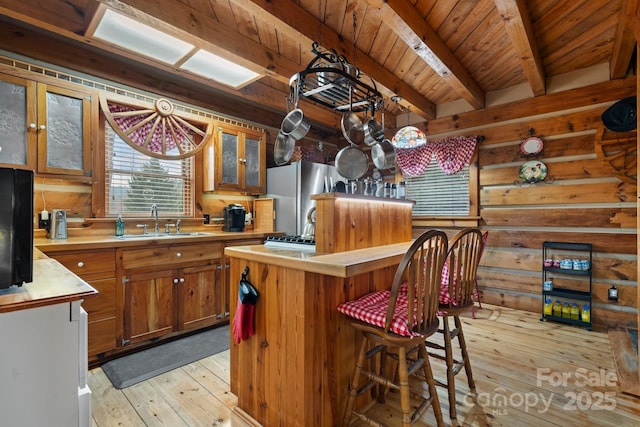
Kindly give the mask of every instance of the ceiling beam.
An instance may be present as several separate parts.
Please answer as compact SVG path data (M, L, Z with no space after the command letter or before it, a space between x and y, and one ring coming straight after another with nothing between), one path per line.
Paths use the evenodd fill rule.
M540 96L545 94L545 74L541 56L538 49L527 6L526 0L494 0L497 9L500 14L512 43L513 47L517 53L524 73L535 96Z
M625 77L629 69L636 42L634 34L634 23L637 19L636 15L640 9L637 0L622 0L621 5L614 43L612 56L610 64L610 79L616 79Z
M444 42L430 26L415 7L409 2L405 0L368 0L370 5L379 9L381 16L389 27L393 29L404 42L409 46L456 92L475 109L480 109L484 107L484 92L468 71L447 47Z
M312 41L316 41L320 32L323 47L342 53L353 51L353 46L340 35L327 26L318 22L317 18L302 8L295 2L287 0L272 1L268 0L239 0L235 2L253 13L259 18L278 28L289 28L295 31L294 37L305 37L310 49ZM388 89L390 95L398 95L411 106L413 112L428 119L435 118L436 112L435 105L422 94L408 85L380 64L371 59L365 52L358 49L356 53L358 60L358 68L378 83Z

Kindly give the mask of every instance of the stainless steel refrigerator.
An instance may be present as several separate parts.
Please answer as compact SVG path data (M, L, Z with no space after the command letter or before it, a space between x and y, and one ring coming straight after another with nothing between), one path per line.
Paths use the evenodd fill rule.
M336 182L343 179L338 173L334 166L306 161L299 161L286 165L267 169L267 194L263 197L273 198L276 212L276 231L281 231L289 235L301 235L305 226L307 213L315 206L315 201L310 199L310 195L330 191L330 188L326 188L327 183Z

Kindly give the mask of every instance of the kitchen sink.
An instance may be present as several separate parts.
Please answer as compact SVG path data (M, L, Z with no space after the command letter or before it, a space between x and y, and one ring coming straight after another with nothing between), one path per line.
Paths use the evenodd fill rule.
M164 238L179 237L200 236L204 236L211 235L214 233L202 232L180 232L178 233L158 233L136 234L132 234L120 236L112 236L115 238L121 240L139 239L152 238Z

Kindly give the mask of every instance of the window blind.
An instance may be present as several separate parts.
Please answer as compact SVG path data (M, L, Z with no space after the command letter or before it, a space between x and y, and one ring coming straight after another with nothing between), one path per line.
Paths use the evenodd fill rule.
M177 160L165 160L146 155L136 150L123 141L111 127L106 122L105 187L105 204L106 216L143 216L150 213L151 205L155 203L158 207L159 215L188 216L193 216L193 199L192 195L193 169L193 156L185 159Z
M456 174L448 175L441 170L436 160L432 159L424 173L417 177L406 177L407 198L417 201L413 208L412 216L462 216L469 215L470 206L469 199L469 164L466 164L462 170Z

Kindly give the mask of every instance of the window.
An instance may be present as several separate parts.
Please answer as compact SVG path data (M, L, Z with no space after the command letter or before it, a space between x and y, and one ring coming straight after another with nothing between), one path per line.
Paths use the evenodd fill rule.
M165 160L149 156L136 150L123 141L106 122L105 189L105 208L106 216L140 216L149 214L151 205L155 203L161 215L188 216L193 216L193 201L192 188L194 169L193 156L185 159L177 160Z
M413 208L413 216L470 216L470 168L468 163L457 174L449 175L445 174L440 168L437 161L432 160L424 173L417 177L406 177L407 198L417 201Z

